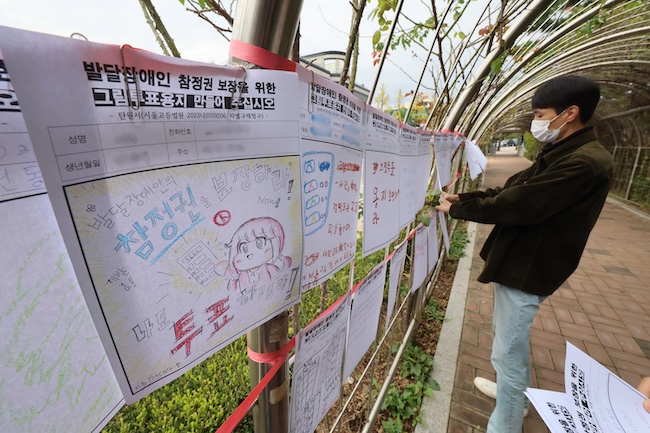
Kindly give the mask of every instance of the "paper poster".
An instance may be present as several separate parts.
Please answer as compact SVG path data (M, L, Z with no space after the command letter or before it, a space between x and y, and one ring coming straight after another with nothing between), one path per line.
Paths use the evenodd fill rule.
M62 239L59 233L47 195L41 194L0 203L0 236L11 248L0 249L0 260L4 268L0 286L2 301L0 308L0 327L3 331L0 355L0 430L4 432L59 431L84 433L100 431L125 402L79 288Z
M300 114L301 124L301 164L302 184L300 188L303 195L304 247L302 289L306 290L323 283L355 257L359 207L363 141L362 116L364 103L342 86L300 68L300 101L303 101Z
M17 101L0 54L0 102L0 130L0 237L6 246L0 250L3 272L0 281L0 328L3 332L0 354L0 432L60 431L86 433L100 431L125 402L122 395L81 293L55 220Z
M418 148L417 179L416 184L419 188L418 193L418 199L416 205L416 210L420 209L424 206L431 173L432 160L431 155L431 145L432 131L428 130L420 130Z
M567 342L565 366L565 393L554 392L530 388L526 389L526 394L552 433L563 433L570 431L577 433L638 433L650 431L650 414L641 406L646 397L572 344Z
M434 215L429 215L430 220L430 224L427 228L427 233L428 245L427 249L428 265L428 273L430 273L434 270L439 258L437 229L437 226Z
M445 186L449 185L451 181L451 167L453 154L455 150L454 141L454 136L448 133L438 132L434 132L434 145L436 169L438 178L438 184L436 185L436 189L440 189Z
M292 384L290 419L290 433L310 433L314 431L323 417L334 403L340 397L341 381L341 371L345 341L345 334L349 316L349 299L347 293L321 315L296 335L296 351Z
M180 60L137 50L0 28L7 65L16 77L14 84L72 264L127 403L133 402L174 379L239 336L298 301L298 272L302 255L302 218L299 188L300 170L295 74L272 71L230 69Z
M367 107L366 139L364 156L363 219L363 231L362 252L364 257L390 244L399 235L399 220L400 168L399 164L400 154L398 136L399 124L393 117L372 107Z
M394 308L398 291L399 278L402 273L406 255L406 248L407 242L403 242L394 252L389 262L390 263L389 272L389 281L388 292L387 307L385 329L385 334L387 331Z
M470 172L470 176L472 180L476 179L487 167L487 157L483 153L477 144L474 141L468 140L465 143L465 154L469 168Z
M422 187L418 183L418 156L419 137L417 128L404 124L400 128L400 181L399 206L399 225L400 229L405 227L415 219L415 215L418 209L417 205L420 201L419 196Z
M0 52L0 201L7 200L17 197L45 192L46 190L21 112L17 97L11 83L5 63Z
M453 140L453 144L452 144L454 151L455 152L458 148L465 140L464 136L463 136L459 133L455 133Z
M386 261L382 261L359 283L354 291L353 295L346 349L344 373L343 379L350 376L377 337L378 324L383 297L386 273Z
M427 227L420 223L416 228L414 240L412 280L412 284L411 291L414 292L418 290L425 280L428 272L428 254Z
M437 212L440 223L443 241L448 255L449 254L450 248L450 242L448 230L447 225L447 214L443 212Z

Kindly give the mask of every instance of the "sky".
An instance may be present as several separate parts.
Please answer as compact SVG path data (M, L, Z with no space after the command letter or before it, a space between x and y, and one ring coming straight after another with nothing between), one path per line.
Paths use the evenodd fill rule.
M121 45L125 44L163 54L146 22L138 0L32 0L28 1L0 0L0 25L68 37L73 33L82 33L89 41ZM191 13L177 0L152 0L170 34L174 39L181 56L186 59L225 65L228 59L228 42L208 24ZM351 15L351 8L348 0L304 0L301 15L301 55L330 50L346 51ZM370 89L378 69L372 63L372 37L377 25L367 18L371 9L376 6L376 2L369 2L361 24L360 57L356 82ZM412 81L404 78L404 74L387 62L379 82L387 84L392 100L401 88L404 94L415 87ZM423 63L407 53L394 53L390 59L405 69L413 71L413 76L418 77Z

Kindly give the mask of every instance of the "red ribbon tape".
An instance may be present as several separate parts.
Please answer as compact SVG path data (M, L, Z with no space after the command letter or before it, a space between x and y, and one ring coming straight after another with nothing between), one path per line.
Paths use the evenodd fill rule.
M272 353L276 355L276 359L271 368L261 381L259 382L251 392L223 424L219 428L215 433L231 433L237 426L248 412L255 402L257 398L275 375L283 364L288 353L295 345L295 337L279 350Z
M296 72L296 63L279 55L257 46L234 39L230 41L230 47L229 52L230 56L237 58L256 65L266 69L287 71L292 72Z

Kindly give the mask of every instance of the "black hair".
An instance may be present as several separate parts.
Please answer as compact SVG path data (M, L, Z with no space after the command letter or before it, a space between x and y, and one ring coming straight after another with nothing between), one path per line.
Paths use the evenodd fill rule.
M600 99L600 90L598 85L593 80L582 76L566 75L554 78L546 82L537 89L532 98L531 104L533 109L542 108L554 108L557 114L565 110L570 106L575 105L579 107L580 111L580 118L583 123L589 122Z

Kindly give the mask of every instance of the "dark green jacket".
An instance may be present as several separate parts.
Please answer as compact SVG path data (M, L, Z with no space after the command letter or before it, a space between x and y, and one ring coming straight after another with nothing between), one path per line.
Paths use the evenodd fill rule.
M613 158L598 141L592 128L586 128L573 134L542 153L531 167L509 178L504 187L460 194L461 201L452 205L449 213L454 218L468 220L495 225L480 254L485 261L484 269L477 280L485 283L495 282L537 295L550 295L568 278L577 267L591 230L595 224L608 194L613 168Z

